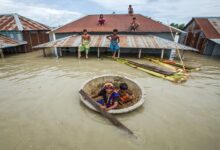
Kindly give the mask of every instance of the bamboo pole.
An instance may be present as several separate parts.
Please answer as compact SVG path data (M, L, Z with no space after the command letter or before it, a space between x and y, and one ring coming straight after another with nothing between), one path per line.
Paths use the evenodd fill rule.
M185 66L180 54L180 52L176 44L175 44L178 55L180 59L181 63L183 67L183 71L186 72ZM175 42L175 38L172 31L171 27L169 25L170 32L172 36L174 42Z
M138 58L140 59L141 57L142 49L139 50Z
M164 57L164 49L162 49L161 52L161 59L165 58Z

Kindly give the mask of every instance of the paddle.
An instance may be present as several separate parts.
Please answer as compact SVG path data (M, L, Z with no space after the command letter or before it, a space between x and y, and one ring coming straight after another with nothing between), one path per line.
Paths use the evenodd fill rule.
M84 98L86 100L93 106L94 106L96 110L100 112L100 114L108 119L112 124L121 129L128 132L129 134L134 135L134 133L124 125L112 115L106 111L100 108L100 106L91 98L90 97L85 91L81 89L79 92Z

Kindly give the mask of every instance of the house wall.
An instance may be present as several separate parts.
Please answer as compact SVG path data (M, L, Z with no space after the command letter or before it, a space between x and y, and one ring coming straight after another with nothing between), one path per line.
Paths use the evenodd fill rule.
M208 42L207 40L207 43L204 49L203 54L206 55L211 56L213 52L213 50L215 47L216 43L214 43L214 42L209 40Z
M40 44L44 43L49 42L49 36L46 32L48 31L24 31L22 32L23 36L23 40L28 42L28 45L27 43L25 50L26 48L26 52L29 52L33 50L32 47L37 45Z
M20 41L24 41L23 40L22 32L18 31L0 31L0 35L1 34L10 38L13 39Z
M212 56L219 57L220 57L220 44L216 44L213 50L212 55Z
M180 34L180 36L179 43L184 44L191 47L195 48L199 50L199 52L203 54L204 52L205 46L207 42L207 39L206 39L204 34L202 30L200 28L198 24L193 20L193 21L190 22L190 23L184 31L188 33L187 34L183 33Z
M160 32L162 33L144 33L141 35L152 35L156 36L169 40L173 41L173 37L172 37L171 33L164 33ZM63 38L76 34L81 34L79 33L57 33L55 35L57 40L58 39ZM103 34L107 34L107 35L112 33L93 33L90 35L95 35L99 34L97 35ZM129 35L133 34L134 35L139 35L141 34L129 33ZM53 39L52 37L52 33L51 35L51 38L49 39ZM121 34L123 34L122 32ZM128 34L127 32L126 34Z

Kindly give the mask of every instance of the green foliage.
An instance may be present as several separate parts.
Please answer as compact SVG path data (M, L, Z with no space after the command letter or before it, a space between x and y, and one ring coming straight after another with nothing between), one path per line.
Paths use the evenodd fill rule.
M182 24L172 23L169 25L172 26L181 30L183 30L185 25L186 24Z

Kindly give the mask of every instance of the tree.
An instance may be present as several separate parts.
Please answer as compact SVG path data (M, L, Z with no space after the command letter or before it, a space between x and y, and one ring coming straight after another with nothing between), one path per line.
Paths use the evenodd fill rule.
M181 30L183 30L185 26L185 24L183 24L171 23L170 26L172 26Z

